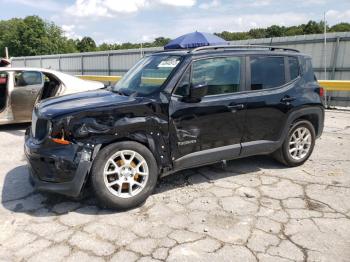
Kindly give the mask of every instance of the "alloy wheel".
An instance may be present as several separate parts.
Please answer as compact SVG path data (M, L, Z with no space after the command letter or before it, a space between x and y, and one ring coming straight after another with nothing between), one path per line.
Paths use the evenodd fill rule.
M310 150L312 142L312 137L311 133L309 129L305 127L299 127L294 130L294 131L289 140L289 153L291 157L295 160L299 161L305 158L308 154Z
M125 198L129 198L134 196L141 192L145 186L148 180L149 172L148 166L146 160L138 153L132 150L121 150L112 155L107 161L105 165L103 174L104 180L105 185L110 192L114 195L118 197Z

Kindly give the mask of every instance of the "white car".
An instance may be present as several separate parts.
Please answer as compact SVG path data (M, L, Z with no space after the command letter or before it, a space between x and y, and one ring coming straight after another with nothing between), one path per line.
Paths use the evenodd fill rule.
M58 96L80 92L104 88L104 84L99 82L83 80L79 78L60 72L48 69L36 68L26 68L4 67L0 67L0 124L4 124L26 122L30 122L34 105L39 101L51 97Z

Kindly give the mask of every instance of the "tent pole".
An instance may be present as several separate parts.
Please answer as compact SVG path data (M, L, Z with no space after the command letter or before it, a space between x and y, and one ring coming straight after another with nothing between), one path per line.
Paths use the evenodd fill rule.
M327 36L326 19L326 12L324 12L324 80L327 80L327 52L326 47L327 49ZM328 105L327 98L327 92L325 89L325 105L326 109Z
M8 59L9 59L8 48L9 47L5 47L5 58Z

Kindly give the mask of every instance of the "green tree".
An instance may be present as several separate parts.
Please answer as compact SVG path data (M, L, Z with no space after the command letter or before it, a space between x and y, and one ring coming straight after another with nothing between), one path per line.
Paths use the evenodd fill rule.
M249 32L248 33L250 37L255 39L262 38L266 38L267 36L267 34L266 29L260 28L256 28L249 30Z
M98 47L99 52L100 51L106 51L116 49L112 47L114 46L113 44L103 43Z
M80 52L87 52L96 51L96 44L94 40L90 37L84 37L80 40L77 40L76 44L77 48Z
M310 20L308 23L304 24L286 27L284 26L273 25L267 28L255 28L251 29L247 32L234 32L224 31L220 33L216 33L214 34L228 41L233 40L241 40L253 38L255 39L259 38L274 37L289 36L309 34L319 34L324 32L324 22L322 21L318 22ZM330 29L327 25L327 30L333 32L341 32L350 31L350 23L341 23L334 25Z
M134 49L141 48L141 43L135 43L125 42L127 43L118 44L114 44L102 43L98 48L98 50L103 51L110 50L129 49ZM152 47L160 47L166 45L172 39L163 37L158 37L152 42L143 42L142 45L143 48Z
M266 37L280 37L284 36L285 31L285 27L282 27L277 25L273 25L269 27L266 30Z
M72 52L77 52L76 48L74 44L64 36L61 28L52 23L49 23L37 16L29 16L21 20L17 18L3 21L0 21L0 50L3 50L6 45L9 48L10 56L27 56L31 55L54 54Z
M324 32L324 22L319 22L311 21L311 20L306 24L301 25L301 26L303 29L303 33L306 34L319 34Z
M141 44L128 42L122 43L104 43L97 47L95 41L90 37L85 37L81 40L77 39L68 39L60 27L51 22L46 21L37 16L28 16L23 19L15 18L8 20L0 20L0 56L4 56L3 51L6 46L9 48L10 56L24 56L50 54L82 52L87 52L101 50L108 50L131 49L140 48ZM218 36L228 41L270 37L289 36L307 34L314 34L323 33L324 27L324 23L310 20L309 23L287 27L275 25L266 28L254 28L246 32L234 32L224 31L220 33L214 33ZM142 43L143 48L152 47L158 47L166 45L171 39L163 37L157 37L154 41ZM333 32L341 32L350 31L350 23L340 23L329 27L327 25L327 30Z
M158 37L157 39L156 37L153 43L154 46L164 46L169 43L171 39L170 38Z
M344 22L337 24L331 27L330 27L329 31L334 32L349 32L350 30L350 23L347 23Z
M304 31L303 33L303 28L299 26L290 26L292 27L287 27L285 32L285 36L292 36L299 35L303 35Z
M76 45L76 41L72 39L63 38L65 39L65 40L63 44L64 45L63 49L65 50L65 53L73 53L78 52L77 46Z
M220 33L216 33L214 34L224 39L225 40L229 41L240 40L249 39L250 37L248 33L246 32L232 32L224 31Z
M22 45L20 29L24 26L23 20L19 19L12 19L8 21L1 21L0 24L0 51L4 50L4 47L8 46L10 53L10 55L15 56L21 55L25 53L23 52L22 51Z

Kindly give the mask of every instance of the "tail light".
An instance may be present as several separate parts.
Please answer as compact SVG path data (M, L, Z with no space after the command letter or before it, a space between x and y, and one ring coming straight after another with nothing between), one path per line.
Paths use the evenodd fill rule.
M7 82L7 77L0 77L0 84L6 84Z
M323 98L325 94L324 88L323 87L319 87L318 90L318 94L321 95L319 96Z

